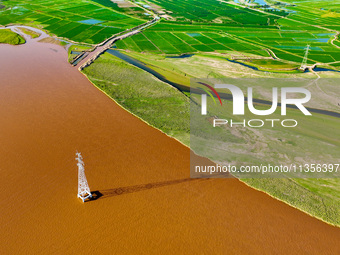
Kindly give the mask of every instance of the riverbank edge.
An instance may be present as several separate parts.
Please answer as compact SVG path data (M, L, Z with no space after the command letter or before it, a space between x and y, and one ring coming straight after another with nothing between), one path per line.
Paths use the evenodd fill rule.
M333 223L326 220L320 217L300 208L295 205L275 196L268 191L264 189L258 188L253 186L244 179L240 179L236 178L238 180L254 190L262 192L277 200L282 202L302 212L327 224L331 226L338 227L340 227L340 223ZM113 101L124 110L128 112L142 121L153 128L157 129L158 130L167 136L177 141L191 150L190 147L178 139L166 133L160 129L152 125L131 111L127 109L122 105L116 101L116 100L103 90L98 87L95 83L93 83L87 75L81 71L80 71L87 79L93 86L103 93L109 98ZM174 87L162 81L161 82L166 85L174 89L176 89ZM147 71L143 70L142 69L143 72L148 73ZM134 66L129 63L126 63L132 66Z
M124 110L131 114L135 117L147 124L149 126L156 129L170 138L174 139L183 145L189 148L190 150L190 146L187 145L178 139L174 137L169 135L160 129L147 122L147 121L143 119L122 105L107 93L103 90L99 88L96 84L94 84L91 80L86 74L81 71L80 70L81 75L82 73L90 83L101 92L105 94L107 97L113 101L120 107ZM174 89L176 89L175 88L163 82L161 82Z
M295 206L287 201L279 198L273 195L269 192L263 189L259 188L257 188L246 182L246 180L242 179L237 179L241 182L245 184L249 187L255 190L265 193L271 197L284 203L296 209L309 215L310 216L322 221L323 222L329 225L337 227L340 227L340 224L335 224L327 221L323 219L322 218L308 212L296 206ZM95 85L86 74L81 71L80 71L93 86L103 93L109 98L112 100L124 110L141 120L148 125L158 130L163 133L169 137L174 139L190 149L190 146L187 145L178 139L168 134L156 127L150 124L146 121L129 110L124 107L120 104L113 98L110 96L104 91ZM173 89L177 89L172 86L164 82L162 82ZM129 65L134 66L132 65L128 63ZM143 70L143 71L147 73L147 72Z
M18 42L14 42L14 43L11 41L7 40L7 41L5 40L1 42L2 41L0 39L0 44L4 44L13 45L13 46L25 44L27 42L25 38L19 34L6 27L2 27L0 30L4 31L10 35L16 36L18 40ZM9 39L13 39L15 38L11 38ZM1 39L1 36L0 38Z

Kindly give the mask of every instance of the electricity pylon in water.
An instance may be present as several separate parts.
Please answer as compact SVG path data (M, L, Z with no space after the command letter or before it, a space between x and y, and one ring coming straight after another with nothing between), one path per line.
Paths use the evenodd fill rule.
M77 163L78 169L78 193L77 197L83 200L81 201L83 202L88 198L92 198L92 194L91 194L89 186L85 175L85 171L83 159L80 152L79 154L77 151L76 156L77 154L76 160L79 162Z
M310 45L306 45L308 46L305 48L305 54L302 62L300 68L301 70L305 70L307 68L307 64L309 49Z

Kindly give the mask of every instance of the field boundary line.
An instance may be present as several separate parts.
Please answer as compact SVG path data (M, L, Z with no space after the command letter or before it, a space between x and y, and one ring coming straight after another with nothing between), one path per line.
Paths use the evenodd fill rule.
M143 31L141 32L146 39L153 45L154 45L156 49L157 49L161 52L165 54L162 50L160 50L158 46L157 46L145 35Z

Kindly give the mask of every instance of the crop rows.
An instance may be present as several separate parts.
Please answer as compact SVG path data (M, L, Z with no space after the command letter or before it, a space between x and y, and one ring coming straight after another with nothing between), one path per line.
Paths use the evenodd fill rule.
M264 29L257 27L252 28L211 25L172 24L167 22L162 22L147 30L144 34L160 51L159 52L169 54L178 54L199 52L226 51L235 51L249 53L264 56L269 56L263 49L270 49L280 58L291 61L298 62L302 61L307 44L310 44L309 63L328 63L340 61L340 54L339 49L330 44L330 40L335 36L335 32L329 31L304 24L297 27L301 30L288 29L287 24L280 29L276 28L268 28ZM134 43L143 51L157 52L155 49L149 50L142 45L147 41L135 38ZM129 43L127 42L124 47L129 49ZM118 44L119 49L121 44Z
M117 42L117 47L123 49L129 49L134 50L139 49L140 51L170 54L178 54L198 52L229 51L241 51L256 54L264 54L258 52L259 48L232 38L228 36L215 33L210 33L208 32L202 33L166 32L152 32L146 31L137 35L136 35L129 39L126 39L122 42Z
M5 25L13 23L26 23L33 21L42 25L47 30L53 34L75 41L84 42L93 44L98 43L115 34L138 25L144 23L145 21L128 16L118 12L112 8L99 5L95 2L92 3L88 1L76 0L71 2L64 0L58 0L54 1L50 0L26 1L17 1L5 2L16 8L6 9L0 13L0 24Z
M179 1L157 0L151 0L151 2L161 6L167 10L171 11L170 15L178 22L183 22L187 23L196 22L218 23L231 24L254 25L262 25L264 26L274 24L276 17L271 14L275 13L279 15L286 15L284 11L272 12L268 12L268 14L259 13L253 10L235 6L235 5L214 0L205 0L203 5L201 0L185 0Z

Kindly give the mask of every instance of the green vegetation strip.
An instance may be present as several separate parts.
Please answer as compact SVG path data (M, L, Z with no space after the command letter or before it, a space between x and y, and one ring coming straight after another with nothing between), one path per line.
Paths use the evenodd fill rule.
M96 44L101 42L115 34L142 24L147 21L140 19L146 15L138 15L135 17L119 12L114 8L115 4L108 0L98 1L90 1L76 0L72 1L60 0L46 0L28 1L18 0L4 1L0 0L0 5L2 2L5 7L0 10L0 25L21 24L43 28L56 36L79 42L91 44ZM141 8L140 13L144 12Z
M259 57L268 55L265 49L271 49L280 60L297 65L301 64L307 44L311 45L307 64L323 63L328 68L340 69L336 62L340 61L340 40L331 41L340 29L338 22L339 16L334 8L325 10L324 1L319 0L296 2L289 4L276 2L267 4L272 5L273 9L259 8L249 8L244 4L236 4L232 1L205 0L203 6L201 0L172 1L162 0L150 0L151 8L161 9L166 13L159 15L164 18L155 25L145 30L143 34L136 35L117 43L117 48L140 52L145 52L161 54L175 54L213 52L225 53L229 51L237 52L244 55L253 54ZM25 24L42 28L57 36L76 42L91 44L98 44L113 35L134 27L151 19L152 15L146 16L143 8L135 6L121 8L120 5L109 0L76 0L72 1L60 0L40 0L34 1L14 0L8 1L0 0L0 4L4 6L0 11L0 25L17 24ZM327 1L327 6L334 6L335 1ZM136 2L142 5L147 2Z
M38 33L32 30L25 28L20 28L21 31L28 35L33 39L36 38L40 36L40 33Z
M89 78L92 83L126 109L156 128L186 144L189 145L189 99L183 94L169 85L158 80L151 75L107 53L105 53L91 65L83 70L84 74Z
M0 43L2 43L14 45L23 44L25 43L25 39L21 36L14 32L13 32L9 29L0 29Z
M123 107L138 117L188 146L190 142L189 137L190 128L189 123L189 100L184 94L164 83L156 79L150 74L139 69L107 53L105 53L90 66L83 70L84 74L89 78L92 83ZM340 179L265 179L243 179L241 180L250 186L263 191L278 199L283 201L311 215L331 224L340 226L339 201L339 195ZM315 134L307 135L305 139L314 139ZM234 142L242 144L240 141L234 138ZM248 160L253 155L248 155ZM137 81L134 77L138 77Z
M257 179L241 179L247 184L252 187L265 192L274 197L289 204L294 207L322 220L333 225L340 226L339 197L339 191L340 179L297 179L259 178Z

